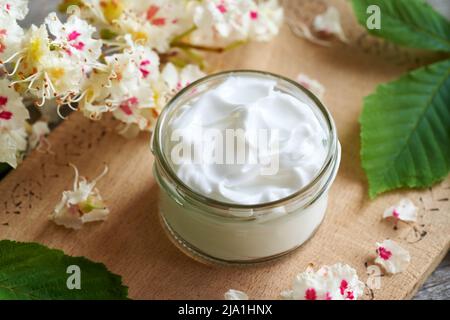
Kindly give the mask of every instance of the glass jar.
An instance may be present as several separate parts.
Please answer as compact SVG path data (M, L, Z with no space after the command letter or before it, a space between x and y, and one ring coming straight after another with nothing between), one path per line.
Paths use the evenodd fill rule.
M245 70L223 72L208 76L193 83L182 90L169 102L159 117L152 139L152 151L155 157L153 170L155 178L160 187L159 212L162 223L169 236L180 249L192 257L206 261L230 263L251 263L260 262L275 258L294 250L310 238L323 220L327 207L328 191L335 178L339 166L341 151L334 122L329 112L312 93L297 83L281 76L265 72ZM327 137L324 142L327 152L326 158L320 170L309 184L289 196L279 200L255 205L245 205L218 201L195 191L178 178L170 162L170 152L167 147L166 139L170 138L169 124L179 109L209 90L216 87L230 76L236 76L276 80L275 88L294 97L307 104L315 114Z

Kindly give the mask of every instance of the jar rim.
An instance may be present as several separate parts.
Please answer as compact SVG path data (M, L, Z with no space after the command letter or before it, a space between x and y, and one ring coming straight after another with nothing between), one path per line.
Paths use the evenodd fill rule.
M281 206L292 200L308 194L308 192L321 181L324 176L334 164L336 160L335 153L339 149L336 128L334 121L329 111L313 93L294 80L288 78L271 72L247 69L232 70L224 71L208 75L193 82L174 95L163 109L158 118L151 140L151 149L156 161L164 172L177 186L177 191L181 191L185 195L201 203L205 203L218 209L231 210L229 209L244 210L255 210ZM172 106L174 106L179 99L196 87L212 80L228 77L234 75L242 75L242 74L267 77L276 80L280 80L292 85L308 96L321 113L326 123L329 132L327 155L321 168L310 182L295 192L283 198L273 201L254 204L241 204L217 200L209 197L196 191L183 182L173 170L163 150L162 138L164 137L163 130L166 118Z

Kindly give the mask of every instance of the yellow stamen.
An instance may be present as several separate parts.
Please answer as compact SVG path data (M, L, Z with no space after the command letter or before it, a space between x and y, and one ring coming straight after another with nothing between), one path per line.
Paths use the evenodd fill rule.
M52 80L58 80L62 78L65 74L65 70L64 69L59 67L54 67L56 68L49 68L47 72L49 76Z
M37 39L33 39L30 43L27 56L28 57L28 61L32 64L39 62L39 61L43 55L44 54L41 46L42 44L41 40L38 37Z
M111 23L115 20L116 20L122 15L123 11L123 5L121 1L119 0L103 0L99 2L104 16L109 23Z

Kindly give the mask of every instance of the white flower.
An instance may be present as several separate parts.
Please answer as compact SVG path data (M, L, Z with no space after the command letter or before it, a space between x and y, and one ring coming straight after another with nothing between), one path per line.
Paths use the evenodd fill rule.
M209 1L203 1L193 8L193 19L197 29L191 36L191 43L202 45L208 45L223 46L240 41L244 41L248 38L251 20L250 15L251 8L255 6L252 0L230 0L226 1L222 0L211 0Z
M230 289L224 295L225 300L249 300L249 298L247 294L243 292L238 290Z
M101 114L108 111L113 111L113 115L127 125L135 125L141 130L148 130L152 127L153 123L152 119L156 118L158 114L155 110L156 104L152 85L159 77L159 57L155 52L141 45L136 45L128 35L125 39L128 46L123 53L116 54L106 57L107 68L104 70L92 72L85 83L83 90L84 96L80 101L79 107L86 115L94 119L100 118Z
M19 84L19 91L27 91L34 86L36 81L39 83L39 89L36 91L45 91L44 86L41 85L43 81L43 74L41 73L42 67L42 60L51 53L50 48L50 42L45 24L39 27L32 25L25 33L22 43L22 49L4 62L6 63L11 61L15 63L14 69L10 75L18 74L18 79L11 84Z
M251 23L250 22L250 27L249 36L251 40L260 41L268 41L278 34L281 26L283 22L283 8L279 6L278 1L276 0L270 0L259 3L255 9L250 10L249 14Z
M311 268L302 273L297 275L294 281L292 290L288 291L282 292L281 296L285 299L304 300L357 300L363 294L364 284L358 278L356 271L348 265L339 263L331 266L324 266L316 272Z
M8 15L15 19L19 20L23 20L28 13L28 0L0 0L0 17L2 13L3 14Z
M9 81L5 79L0 79L0 133L5 129L9 130L13 130L23 128L25 123L25 120L29 119L29 113L24 105L20 96L17 92L9 87Z
M116 19L120 18L124 11L124 5L123 0L79 0L82 4L81 8L81 12L83 17L93 19L97 19L104 25L114 22Z
M187 30L192 26L192 18L187 12L187 4L190 1L168 0L145 0L141 1L127 0L83 0L82 16L88 18L93 18L99 27L110 30L114 34L123 36L130 35L134 41L160 52L166 52L170 47L170 43L173 38Z
M149 48L141 45L139 45L132 41L131 37L125 35L125 39L128 46L124 53L127 58L135 65L139 72L140 76L139 78L145 81L150 80L156 80L159 75L159 58L158 54Z
M374 262L380 265L389 273L393 274L401 272L405 270L409 264L410 260L410 256L409 252L402 248L395 242L391 240L386 240L381 243L377 243L377 257Z
M112 81L117 75L113 75L112 66L108 66L108 70L93 70L93 72L89 74L87 80L83 84L82 91L84 94L78 104L78 108L82 111L85 116L95 120L99 120L103 113L110 111L112 109L112 105L107 104L106 100L110 95L110 89Z
M113 110L113 113L116 118L127 124L134 124L138 126L140 130L149 130L152 125L151 119L155 117L155 113L154 109L156 106L152 83L159 78L159 58L157 54L148 48L134 44L128 37L127 42L130 47L122 53L106 57L107 66L111 69L111 76L108 80L109 82L107 86L103 86L108 92L107 96L105 100L109 110Z
M47 29L45 25L38 26L32 25L26 32L24 37L23 44L25 54L24 58L28 65L24 69L31 70L35 68L39 68L42 57L47 56L50 52L50 38L49 40Z
M277 35L283 20L283 10L276 0L261 1L257 2L252 0L213 0L209 1L203 1L193 6L192 13L194 22L197 29L192 34L190 38L192 43L200 45L221 46L226 46L235 43L249 40L264 41L270 40L273 36Z
M34 149L39 146L45 137L45 136L49 134L50 132L47 122L43 121L36 121L31 127L31 132L28 139L29 147L30 149Z
M19 26L14 18L0 14L0 64L2 63L1 61L6 60L14 54L20 50L21 42L24 35L23 29Z
M147 46L161 52L166 52L170 47L170 41L176 36L188 29L192 24L192 19L187 12L186 1L172 0L145 0L141 1L127 0L124 2L126 8L129 13L124 15L116 21L119 31L124 31L132 34L135 40L141 40Z
M417 208L411 200L403 197L397 205L389 207L384 211L383 218L389 218L393 217L394 219L399 220L413 222L417 221Z
M316 16L313 21L313 29L319 36L326 37L332 35L337 36L340 40L344 42L349 42L343 31L340 20L340 15L338 10L334 7L330 5L324 13Z
M161 73L161 77L164 82L167 86L168 92L170 96L173 96L174 94L193 82L205 76L205 72L204 74L197 65L186 65L183 69L179 70L171 63L167 63Z
M37 97L42 97L42 93L47 93L49 98L63 96L70 94L75 95L80 91L81 85L84 78L84 74L79 65L75 63L70 57L60 55L58 52L52 52L41 59L41 69L43 84L41 84L44 88L48 84L48 90L39 92L39 89L33 86L30 91L34 92ZM39 82L35 83L39 85Z
M21 156L25 151L27 147L26 132L24 128L12 130L0 130L0 163L6 163L15 169L22 158Z
M123 36L128 34L132 36L133 40L160 52L166 52L170 47L170 43L172 39L187 30L193 25L191 16L188 11L188 5L193 1L167 0L142 0L138 1L132 0L82 0L83 7L81 9L82 16L96 21L99 27L105 28L119 35Z
M78 171L76 167L71 165L75 172L75 179L72 191L63 191L62 198L55 208L53 213L49 218L59 225L61 225L67 228L80 229L84 223L96 221L105 221L109 213L109 209L105 205L95 185L107 172L108 168L106 166L104 171L96 178L92 182L88 182L84 177L79 177Z
M93 119L99 119L104 112L112 111L114 117L122 121L126 125L120 133L127 136L131 131L134 135L141 130L150 130L153 126L156 119L159 113L156 109L155 94L153 88L153 84L160 78L159 69L159 57L155 52L143 46L135 44L128 35L125 39L128 46L123 53L116 54L106 57L106 69L102 70L95 70L89 76L83 87L83 98L80 100L79 107L85 114Z
M111 94L119 104L130 92L136 93L142 87L144 82L148 87L150 84L150 80L155 79L159 76L159 59L158 55L149 49L139 45L133 45L130 49L126 49L124 53L117 54L106 57L107 65L112 67L115 77L111 84Z
M15 58L16 65L12 74L17 74L18 79L11 84L17 85L20 92L29 92L41 100L38 106L43 106L47 100L58 98L61 103L70 103L74 97L78 96L82 83L85 79L85 74L80 61L69 56L62 48L54 47L49 38L45 25L40 26L39 28L33 25L26 33L23 43L23 48Z
M322 99L325 92L325 88L324 87L321 83L316 80L309 77L308 75L304 74L299 74L297 77L296 81L316 95L319 99Z
M93 66L98 65L97 59L101 56L102 41L94 39L92 36L96 29L90 25L85 21L74 15L69 16L67 22L63 24L56 15L57 14L53 12L48 15L45 21L50 32L55 38L52 44L62 48L71 58L75 57L80 60L80 67Z
M21 93L29 92L41 100L38 106L43 106L47 100L57 98L59 104L78 102L81 98L81 88L89 72L94 68L107 68L97 61L101 53L102 42L91 37L96 30L84 21L75 16L70 16L66 23L62 24L55 13L50 13L46 20L46 24L39 27L33 26L26 32L22 44L22 49L14 56L15 67L11 75L16 74L17 80L13 82ZM47 26L53 38L48 37Z
M130 124L135 124L142 130L148 130L150 124L147 113L152 113L151 109L155 106L151 89L147 87L142 90L137 91L135 94L131 93L124 100L120 102L119 106L112 112L115 118L120 120L125 123Z

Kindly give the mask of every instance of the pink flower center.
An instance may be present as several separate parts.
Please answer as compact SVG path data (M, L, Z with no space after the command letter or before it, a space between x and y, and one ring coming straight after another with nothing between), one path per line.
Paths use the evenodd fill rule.
M141 73L144 78L147 78L150 73L150 71L144 67L151 64L151 61L149 60L143 60L140 64L140 69L139 69Z
M393 217L398 218L399 218L399 213L395 208L392 213Z
M68 36L68 41L73 41L77 39L81 34L79 32L75 31L71 32Z
M160 7L153 5L149 7L146 14L146 19L153 25L158 26L162 26L166 24L166 19L164 18L157 18L156 16L160 9Z
M316 300L317 298L316 290L313 288L308 288L305 292L305 299L308 300Z
M9 120L11 119L13 115L12 112L4 110L1 110L0 113L0 119L5 120ZM6 105L8 101L8 97L2 96L0 96L0 108L4 108Z
M6 5L6 10L9 11L10 11L11 7L11 6L8 2Z
M131 115L133 113L130 106L127 104L121 104L121 106L120 107L123 112L127 115Z
M348 287L348 283L345 279L341 281L340 287L340 291L341 295L344 295L345 291Z
M353 301L354 297L353 291L349 290L348 289L348 283L344 278L341 282L340 287L340 291L341 295L347 295L346 298Z
M378 253L380 257L384 260L388 260L392 255L392 252L387 249L383 247L379 247L378 249Z
M254 20L258 19L258 12L256 11L251 11L250 13L250 17L253 21Z
M0 119L5 120L10 120L12 118L13 114L11 112L7 111L1 111L0 114Z
M160 9L158 6L152 5L148 8L147 13L147 20L149 20L149 21L153 19L156 15Z
M352 300L354 300L354 295L352 291L347 291L347 299Z
M4 96L0 96L0 107L4 107L7 103L8 102L8 98Z
M332 299L331 295L328 291L325 296L325 300L332 300Z
M85 45L83 42L79 42L71 45L75 48L75 49L80 50L80 51L84 49Z
M81 35L82 34L76 31L74 31L70 33L67 38L69 42L71 42L77 40ZM85 43L81 41L74 43L71 44L71 46L80 51L84 49L85 45ZM68 52L69 55L72 55L70 54L72 53ZM67 53L67 50L66 51Z
M156 18L151 21L152 25L158 26L162 26L166 24L166 19L164 18Z
M220 3L222 4L217 5L217 9L223 14L225 14L227 11L227 9L224 3Z
M0 29L0 39L1 41L1 38L7 35L7 30L5 29ZM0 49L0 53L3 53L6 49L6 45L0 41Z
M126 115L131 115L133 114L132 107L133 107L137 106L138 102L138 100L136 97L132 97L121 103L120 108Z

